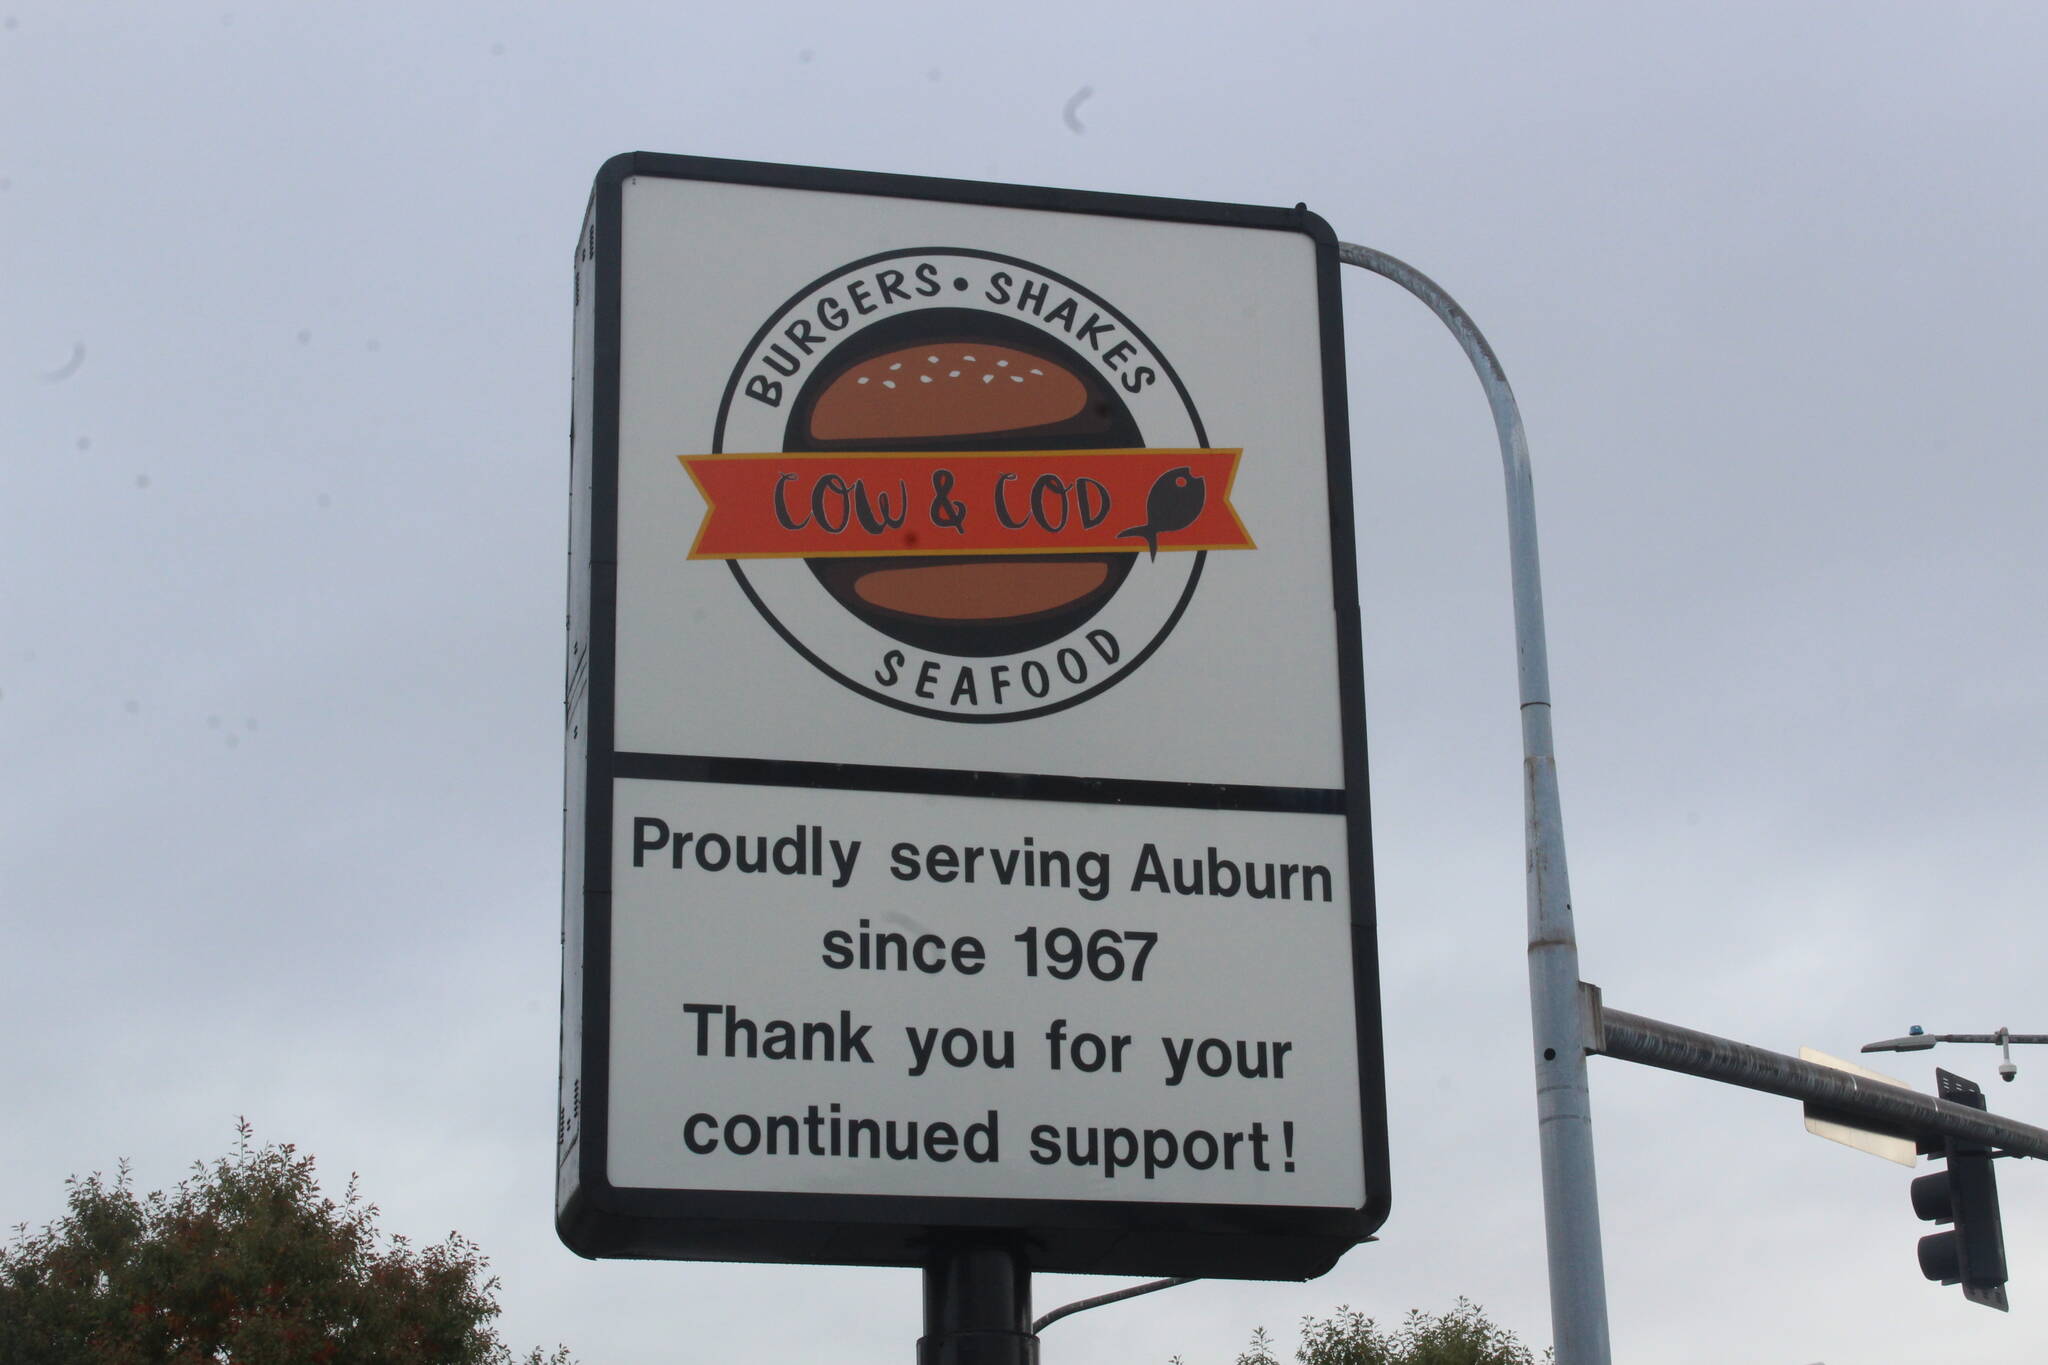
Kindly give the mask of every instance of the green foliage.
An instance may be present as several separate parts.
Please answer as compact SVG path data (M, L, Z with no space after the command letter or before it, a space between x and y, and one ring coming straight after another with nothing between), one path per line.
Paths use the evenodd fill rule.
M1303 1318L1301 1344L1294 1355L1300 1365L1536 1365L1537 1358L1512 1332L1489 1321L1480 1307L1460 1297L1453 1309L1435 1316L1411 1309L1400 1328L1391 1332L1381 1329L1374 1320L1344 1305L1326 1319ZM1269 1335L1260 1327L1234 1365L1279 1365ZM1552 1353L1546 1350L1541 1359L1549 1361Z
M482 1278L487 1263L477 1246L455 1233L433 1246L414 1247L402 1236L381 1247L375 1206L361 1199L353 1175L340 1203L320 1194L312 1160L289 1145L251 1146L249 1124L242 1122L235 1152L208 1165L200 1162L174 1192L135 1193L125 1161L116 1177L71 1178L66 1214L33 1235L18 1225L14 1244L0 1250L0 1360L15 1365L515 1365L490 1323L498 1314L496 1277ZM536 1348L517 1365L573 1365L565 1348L548 1357Z
M1270 1336L1262 1326L1254 1330L1252 1340L1247 1349L1238 1356L1235 1365L1280 1365L1273 1351Z

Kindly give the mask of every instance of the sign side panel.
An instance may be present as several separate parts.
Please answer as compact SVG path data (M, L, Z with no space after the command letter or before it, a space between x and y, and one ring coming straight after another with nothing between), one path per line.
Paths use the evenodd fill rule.
M1361 618L1341 283L1336 235L1319 216L1307 215L1315 242L1329 496L1331 573L1337 645L1344 772L1352 878L1352 946L1362 1155L1367 1196L1364 1233L1383 1225L1391 1206L1383 1028L1377 936L1376 887L1373 874L1371 813Z
M574 1193L581 1128L584 900L587 853L585 830L589 753L592 440L595 349L595 283L593 266L596 210L594 201L587 207L575 250L567 606L566 627L564 829L561 950L560 1045L557 1144L557 1215Z
M565 812L565 867L563 1068L566 1114L575 1116L574 1133L565 1133L558 1174L557 1229L565 1243L582 1255L604 1254L614 1213L603 1162L608 1051L610 835L615 663L619 266L619 172L626 161L615 158L598 178L580 236L576 283L576 390L572 433L571 676L581 667L584 677L573 688L567 736L571 774Z

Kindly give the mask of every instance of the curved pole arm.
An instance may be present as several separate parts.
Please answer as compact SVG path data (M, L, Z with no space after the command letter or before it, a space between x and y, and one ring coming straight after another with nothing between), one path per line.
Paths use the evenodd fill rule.
M1424 302L1456 337L1478 375L1495 419L1506 480L1524 756L1530 985L1553 1335L1557 1365L1609 1365L1610 1355L1586 1065L1588 1037L1580 1012L1578 960L1568 885L1550 716L1549 678L1528 448L1521 417L1502 365L1470 316L1440 286L1412 266L1371 248L1339 242L1338 259L1390 279Z
M1160 1279L1066 1304L1050 1311L1037 1318L1031 1326L1034 1335L1049 1325L1065 1317L1082 1311L1193 1282L1192 1277Z

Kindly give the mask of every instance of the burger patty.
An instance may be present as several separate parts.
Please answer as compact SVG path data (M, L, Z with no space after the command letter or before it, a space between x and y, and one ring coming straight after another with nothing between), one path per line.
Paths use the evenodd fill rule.
M842 362L815 375L793 410L786 448L808 450L998 450L1119 448L1142 444L1124 402L1076 355L1060 356L1061 343L1011 320L963 310L934 310L894 320L869 346L849 342ZM1132 569L1136 552L1108 551L1068 554L822 558L808 561L819 581L852 613L892 638L940 652L984 657L1020 651L1059 638L1086 621L1113 595Z

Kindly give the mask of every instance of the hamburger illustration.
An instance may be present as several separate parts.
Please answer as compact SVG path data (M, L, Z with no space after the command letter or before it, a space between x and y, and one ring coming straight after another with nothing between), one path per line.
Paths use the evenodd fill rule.
M783 449L810 452L1121 449L1145 444L1127 405L1081 356L1045 332L985 311L938 307L885 319L840 345L808 379L791 405ZM1078 628L1106 604L1130 573L1139 550L1049 554L942 554L810 559L807 566L833 598L859 619L904 644L955 656L986 657L1016 653L1059 639Z

